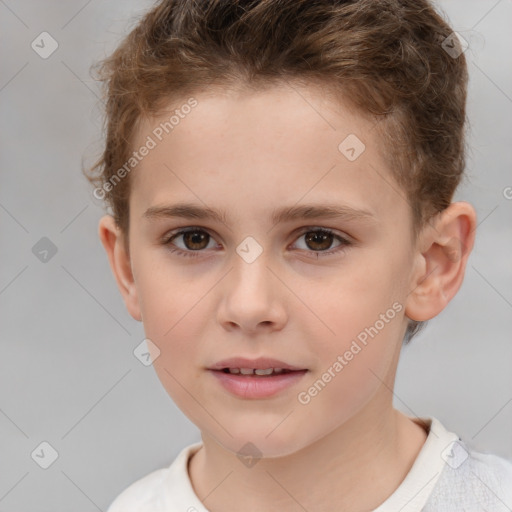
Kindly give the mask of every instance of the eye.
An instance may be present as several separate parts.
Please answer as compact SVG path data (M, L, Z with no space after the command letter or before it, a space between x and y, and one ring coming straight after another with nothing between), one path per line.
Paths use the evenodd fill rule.
M300 248L313 254L317 258L320 256L326 256L343 251L346 247L351 245L351 242L339 235L335 234L332 230L324 228L308 228L300 234L299 239L304 238L306 248ZM333 250L328 250L336 239L340 242Z
M208 242L213 240L208 232L200 228L191 228L189 229L181 230L164 239L164 244L170 246L170 250L172 253L176 253L180 256L191 257L197 257L202 250L208 248ZM180 246L174 243L174 240L178 239L182 238L184 246L180 248ZM179 249L175 249L171 246L177 246Z
M210 249L215 247L215 243L212 246L209 242L214 242L212 237L206 230L196 227L190 227L192 228L182 229L167 236L162 243L169 247L170 253L175 253L179 256L190 257L197 257L206 249ZM305 228L299 235L298 241L304 236L305 247L299 247L300 251L305 251L314 257L325 256L340 252L352 244L350 241L326 228ZM336 239L339 242L333 250L328 250ZM181 239L181 244L175 241Z

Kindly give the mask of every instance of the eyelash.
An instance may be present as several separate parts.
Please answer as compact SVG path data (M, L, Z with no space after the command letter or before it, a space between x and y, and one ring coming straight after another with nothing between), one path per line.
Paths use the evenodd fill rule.
M343 251L353 243L339 235L338 235L333 231L327 228L322 228L317 227L313 228L306 228L298 234L297 239L308 233L317 233L332 234L337 240L341 242L336 248L328 251L316 251L310 250L306 252L316 254L318 259L319 256L328 256ZM204 252L204 249L195 251L190 250L186 251L171 248L171 242L176 238L189 232L202 232L207 234L212 238L209 232L203 228L195 227L184 229L171 233L167 236L165 238L162 243L168 247L170 252L181 257L200 257L200 253Z

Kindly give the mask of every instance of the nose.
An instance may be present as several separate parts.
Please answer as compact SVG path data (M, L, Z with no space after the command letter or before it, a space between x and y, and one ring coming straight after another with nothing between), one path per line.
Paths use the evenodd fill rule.
M233 260L233 267L224 280L221 289L221 298L217 314L219 323L227 330L231 331L238 329L247 334L255 334L259 331L269 332L282 329L286 322L287 312L285 305L286 297L286 289L276 275L271 262L264 251L256 260L249 263L236 254Z

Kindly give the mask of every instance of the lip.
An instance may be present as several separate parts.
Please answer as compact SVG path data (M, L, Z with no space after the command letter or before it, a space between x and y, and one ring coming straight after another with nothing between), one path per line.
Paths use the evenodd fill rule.
M258 399L269 398L298 383L309 370L272 358L266 357L262 357L255 359L251 359L240 357L236 357L219 361L207 369L226 390L236 396L246 399ZM226 368L248 368L257 369L280 368L290 371L285 373L268 376L246 375L225 373L222 370Z

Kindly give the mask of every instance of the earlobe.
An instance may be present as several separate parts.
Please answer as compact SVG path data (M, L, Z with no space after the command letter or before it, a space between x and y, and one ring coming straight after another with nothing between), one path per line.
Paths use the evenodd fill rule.
M100 219L98 227L98 234L107 254L110 266L126 306L131 316L136 320L142 321L138 298L129 255L125 249L124 238L120 229L111 215L105 215Z
M420 236L416 258L416 264L410 284L410 290L406 302L405 315L413 320L420 321L428 320L439 314L458 291L462 283L468 258L474 244L476 224L476 213L473 207L467 202L455 202L438 214L432 224L425 227Z

